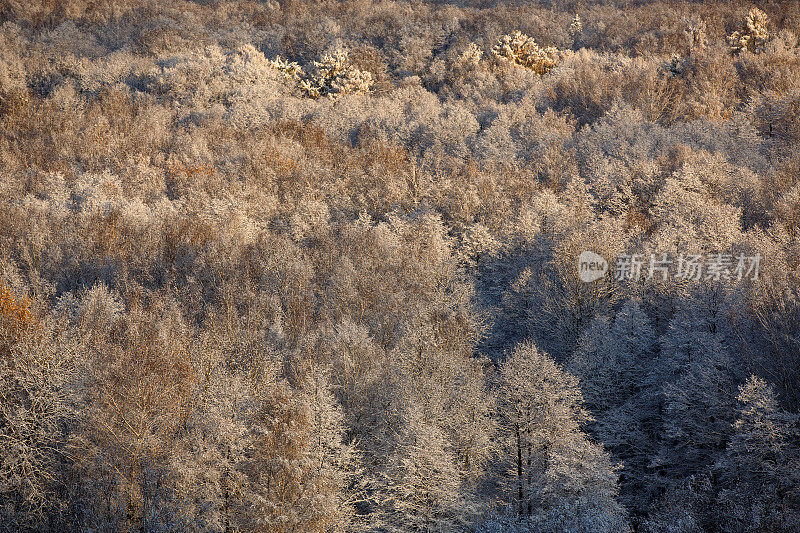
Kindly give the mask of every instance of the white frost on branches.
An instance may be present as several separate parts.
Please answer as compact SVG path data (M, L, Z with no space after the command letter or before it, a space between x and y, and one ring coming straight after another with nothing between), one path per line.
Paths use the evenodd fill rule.
M282 73L285 79L293 81L298 81L302 74L302 69L298 63L289 61L277 56L275 60L269 61L270 66Z
M768 18L764 12L755 7L750 10L745 20L746 29L740 31L736 31L728 37L728 40L732 53L737 54L745 50L755 53L762 52L770 36L767 28Z
M493 55L498 58L527 68L541 75L545 74L554 68L558 62L558 50L554 47L541 48L532 38L516 30L512 35L503 35L492 49Z
M302 68L296 63L285 60L278 56L275 60L270 62L271 66L282 73L285 79L297 83L303 95L310 98L318 98L322 96L328 96L332 98L347 94L366 93L371 91L374 81L371 73L360 69L352 64L347 51L339 49L331 53L325 53L319 61L314 61L314 72L309 74L304 74Z
M483 56L483 52L479 46L472 41L467 47L467 49L461 54L460 58L460 62L464 65L468 65L477 66L480 62Z
M690 51L692 50L705 48L708 44L707 30L707 26L704 20L696 18L684 18L683 21L685 26L684 31L687 38Z
M575 14L574 18L568 28L568 32L570 36L575 37L579 36L582 31L583 27L582 21L579 15Z

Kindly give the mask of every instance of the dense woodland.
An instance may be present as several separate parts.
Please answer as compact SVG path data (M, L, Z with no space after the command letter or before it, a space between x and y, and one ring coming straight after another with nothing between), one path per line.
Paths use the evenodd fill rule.
M800 532L800 3L793 1L446 1L0 0L0 531L275 532ZM637 253L762 255L758 277L615 279L614 257ZM609 275L590 284L579 281L576 257L588 249L610 261Z

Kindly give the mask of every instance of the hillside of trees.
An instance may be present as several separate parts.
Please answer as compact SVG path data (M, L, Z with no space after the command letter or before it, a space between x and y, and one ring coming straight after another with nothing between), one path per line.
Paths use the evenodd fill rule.
M795 1L503 0L0 0L0 532L586 532L800 532L800 3ZM608 260L608 273L594 282L580 280L578 255L589 250ZM696 276L678 275L689 255L706 259ZM641 277L619 267L625 257L643 257ZM653 260L669 257L672 267L652 273ZM741 258L761 258L743 273Z

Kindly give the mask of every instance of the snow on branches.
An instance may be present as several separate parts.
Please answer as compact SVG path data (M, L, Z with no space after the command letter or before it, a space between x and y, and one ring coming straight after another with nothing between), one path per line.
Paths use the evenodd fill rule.
M768 18L766 14L759 9L754 7L749 12L745 20L745 29L740 31L736 31L728 37L729 45L732 53L737 54L745 50L755 53L762 52L770 36L767 28Z
M311 98L317 98L324 96L335 98L342 95L371 92L374 80L371 73L360 69L353 64L346 50L338 49L333 52L324 54L319 61L313 61L314 71L306 74L296 62L290 62L278 56L274 61L270 61L270 65L283 74L284 79L298 84L299 89L303 96Z
M503 35L492 49L493 55L498 58L529 69L540 75L544 75L553 69L558 62L558 50L554 47L541 48L532 38L516 30L512 35Z

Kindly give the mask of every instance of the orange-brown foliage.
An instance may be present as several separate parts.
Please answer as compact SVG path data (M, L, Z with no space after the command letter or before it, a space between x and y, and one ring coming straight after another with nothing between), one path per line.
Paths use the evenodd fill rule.
M0 355L6 353L15 342L16 342L32 328L35 320L31 308L32 300L27 297L17 297L11 289L0 279Z

